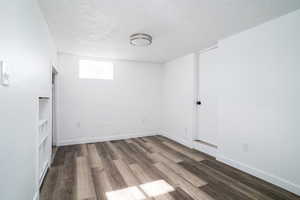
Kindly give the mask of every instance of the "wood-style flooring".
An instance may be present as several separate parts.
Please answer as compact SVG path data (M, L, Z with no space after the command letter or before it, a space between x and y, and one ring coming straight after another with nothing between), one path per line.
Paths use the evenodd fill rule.
M144 199L163 200L282 200L299 200L299 197L280 188L226 165L203 153L190 149L164 137L160 136L153 136L131 139L60 147L57 152L52 166L49 170L41 190L40 200L140 200Z

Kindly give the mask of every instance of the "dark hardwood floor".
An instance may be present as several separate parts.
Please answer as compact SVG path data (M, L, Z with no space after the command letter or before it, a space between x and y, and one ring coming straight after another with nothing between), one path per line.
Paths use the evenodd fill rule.
M54 162L47 175L41 190L41 200L138 200L144 199L167 200L300 200L299 196L297 196L271 184L226 165L203 153L188 148L161 136L153 136L124 140L59 147Z

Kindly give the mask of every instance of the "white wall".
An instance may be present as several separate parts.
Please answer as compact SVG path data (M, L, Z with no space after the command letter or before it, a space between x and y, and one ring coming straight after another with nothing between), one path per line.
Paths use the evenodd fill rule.
M1 27L0 36L0 60L3 59L9 63L11 72L11 84L7 87L0 86L0 133L1 137L0 142L0 161L1 165L0 176L0 199L11 200L18 200L22 199L31 200L37 191L35 179L37 158L36 153L38 106L38 96L50 96L50 64L55 61L56 51L51 39L47 26L40 11L36 0L10 0L8 1L1 1L0 23Z
M220 56L215 58L220 62L219 70L221 74L219 82L220 89L219 100L219 157L223 160L284 187L300 194L300 161L298 153L300 145L300 127L299 123L300 115L300 83L299 79L300 71L300 28L299 24L300 18L300 10L224 40L220 42L218 51Z
M209 53L213 56L201 63L201 54L199 60L202 67L213 66L212 73L204 73L209 77L198 76L206 79L199 82L210 84L205 87L200 85L206 92L218 99L215 112L217 117L217 127L213 129L218 132L212 140L218 144L217 158L220 160L289 190L300 195L300 162L298 154L300 143L300 127L299 123L300 115L300 83L299 79L300 71L300 37L300 10L292 13L220 41L216 53ZM165 64L163 70L163 100L162 127L163 133L179 142L188 144L191 133L186 134L185 129L189 131L194 128L193 123L193 96L195 95L193 73L192 54ZM214 124L213 120L207 123ZM212 79L216 83L210 83Z
M66 144L115 139L153 134L157 134L160 126L161 78L161 65L138 62L116 61L112 61L114 65L114 80L91 80L78 78L78 64L80 57L67 54L59 54L59 60L60 70L58 75L59 99L59 145ZM95 58L83 58L87 59L98 60Z
M191 144L191 141L195 134L195 93L196 89L194 85L197 72L196 71L196 59L197 59L195 54L190 54L167 63L163 65L162 90L163 97L162 100L162 123L161 130L163 134L180 142L189 145Z

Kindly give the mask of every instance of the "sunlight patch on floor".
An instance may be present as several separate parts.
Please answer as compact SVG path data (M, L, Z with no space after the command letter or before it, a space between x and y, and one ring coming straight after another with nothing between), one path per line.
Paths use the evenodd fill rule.
M133 187L129 187L124 189L108 192L106 192L106 196L108 200L141 200L146 199L145 195L136 187L135 186Z
M136 186L130 187L119 190L112 191L110 192L106 192L106 196L108 200L143 200L149 197L154 197L168 193L174 191L174 188L165 181L163 180L159 180ZM144 195L146 194L147 196Z
M140 184L140 188L150 197L153 197L168 193L174 191L174 188L165 181L163 180L159 180L157 181L156 181L148 183L141 185Z

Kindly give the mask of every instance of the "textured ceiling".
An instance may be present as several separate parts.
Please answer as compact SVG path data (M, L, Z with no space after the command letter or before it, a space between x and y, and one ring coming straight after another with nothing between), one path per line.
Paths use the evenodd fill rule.
M59 51L87 56L93 56L116 59L136 60L141 61L164 62L182 55L205 48L223 38L300 8L300 0L147 0L40 0L41 7L45 15ZM129 35L138 32L144 32L153 35L153 44L148 47L134 47L129 44Z

